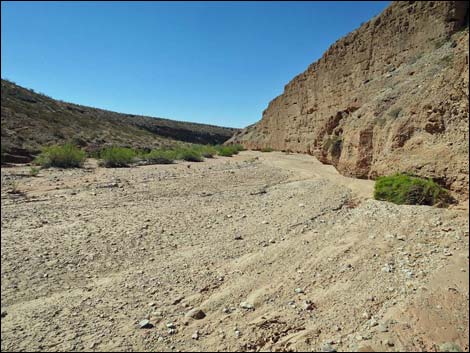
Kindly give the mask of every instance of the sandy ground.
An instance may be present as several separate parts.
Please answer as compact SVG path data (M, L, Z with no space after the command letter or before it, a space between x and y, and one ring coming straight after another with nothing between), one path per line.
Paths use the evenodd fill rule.
M422 206L400 206L372 200L373 182L342 177L330 166L323 165L310 156L278 153L243 152L234 158L218 158L199 163L182 163L119 169L98 168L93 160L78 170L42 170L37 177L28 176L28 167L2 168L1 213L1 307L1 351L35 350L128 351L411 351L448 349L453 346L468 351L469 287L468 208L440 209ZM205 317L197 320L186 315L193 308L203 310ZM140 328L138 324L143 319L149 319L150 328Z

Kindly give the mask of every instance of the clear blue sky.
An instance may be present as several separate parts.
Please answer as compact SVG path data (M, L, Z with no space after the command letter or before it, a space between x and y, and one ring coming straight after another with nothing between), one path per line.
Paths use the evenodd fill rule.
M381 12L389 2L181 2L1 2L1 76L22 85L66 101L115 111L235 127L243 127L259 120L270 100L282 93L284 85L322 55L325 50L338 39Z

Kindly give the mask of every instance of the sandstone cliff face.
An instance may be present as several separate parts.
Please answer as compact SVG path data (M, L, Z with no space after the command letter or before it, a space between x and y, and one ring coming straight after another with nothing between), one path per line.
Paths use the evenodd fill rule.
M323 162L333 164L342 174L364 178L371 178L396 172L410 172L416 175L431 177L468 199L468 93L468 2L393 2L383 13L331 46L323 56L285 86L284 93L270 102L260 122L245 129L229 140L253 149L268 147L281 150L313 154Z

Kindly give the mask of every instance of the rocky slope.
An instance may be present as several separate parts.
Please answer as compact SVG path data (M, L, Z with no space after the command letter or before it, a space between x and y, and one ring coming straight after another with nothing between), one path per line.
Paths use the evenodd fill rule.
M433 178L456 193L459 198L468 198L468 156L469 150L468 121L468 2L403 2L393 3L382 13L331 46L323 56L285 86L284 93L271 101L260 122L243 130L228 142L239 142L249 148L259 149L264 147L313 154L323 162L333 164L342 174L363 178L371 178L400 171Z
M150 148L163 145L169 145L179 141L195 143L212 144L222 143L231 137L238 129L227 128L209 125L118 113L55 100L47 96L19 86L7 80L1 80L1 129L2 149L6 149L13 161L26 161L44 145L72 140L81 145L90 149L105 145L113 144L138 148Z

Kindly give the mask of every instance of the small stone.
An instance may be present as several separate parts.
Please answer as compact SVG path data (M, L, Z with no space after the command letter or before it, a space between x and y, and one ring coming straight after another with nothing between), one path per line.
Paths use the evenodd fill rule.
M308 300L303 303L303 309L309 311L313 310L315 309L315 305L310 301Z
M391 347L395 346L394 345L394 343L392 341L386 340L384 341L384 345Z
M186 314L186 317L189 317L194 319L197 320L203 319L206 315L203 311L197 308L195 308L191 310Z
M200 332L196 331L195 332L191 337L192 339L197 340L199 339L199 333Z
M234 240L243 240L242 236L240 234L236 234L234 237Z
M336 349L329 343L325 343L320 347L320 351L323 352L336 352Z
M301 288L296 288L295 291L297 294L303 294L304 292L305 291Z
M173 323L171 322L166 325L168 327L166 328L172 329L176 329L176 325Z
M362 315L363 318L368 320L372 318L371 317L370 313L366 312L365 311Z
M235 337L238 338L241 336L241 332L239 330L235 330Z
M138 327L142 329L147 328L152 328L153 326L148 319L143 319L145 320L141 320L138 325L140 326Z
M172 303L172 305L176 305L180 303L184 298L185 297L177 297Z
M245 309L250 310L254 309L254 306L251 304L247 302L242 302L241 304L240 302L240 307L244 308Z
M171 328L168 330L168 334L171 335L172 335L176 334L177 330L173 328Z
M1 318L3 318L7 316L7 312L5 311L1 311Z
M380 332L388 332L388 326L384 324L379 324L377 330Z

